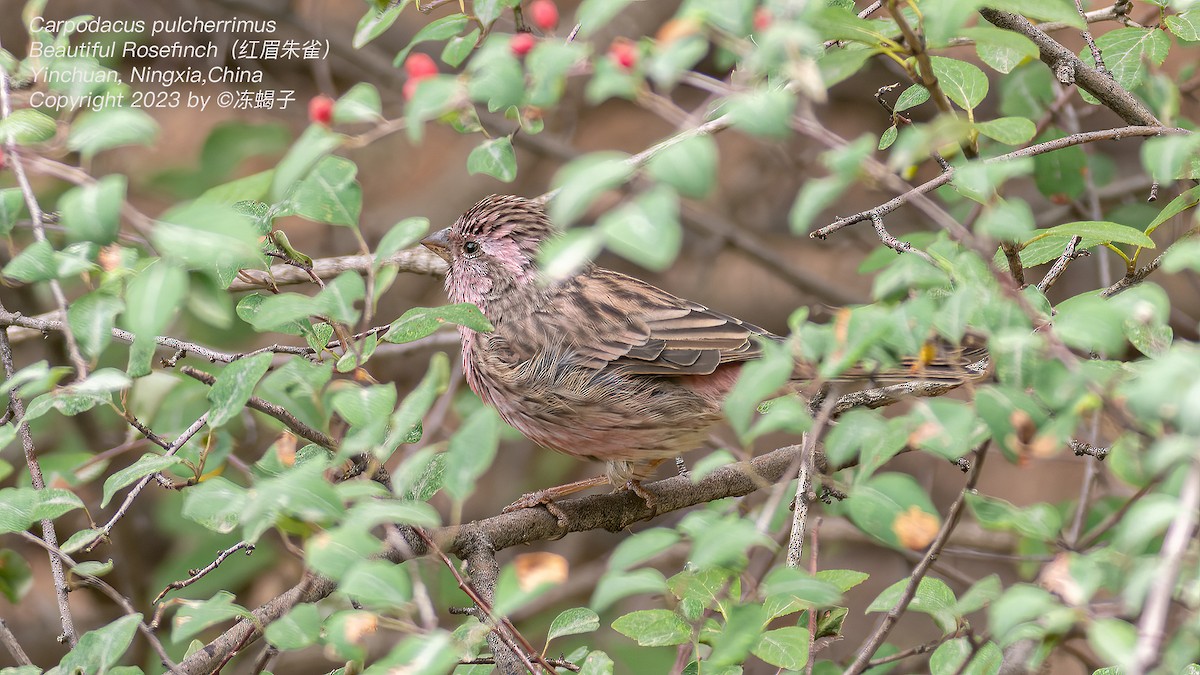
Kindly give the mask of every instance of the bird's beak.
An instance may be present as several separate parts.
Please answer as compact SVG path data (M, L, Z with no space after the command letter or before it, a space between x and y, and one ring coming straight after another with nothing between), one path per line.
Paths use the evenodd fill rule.
M449 240L450 228L445 228L430 235L420 241L421 244L448 262L450 262Z

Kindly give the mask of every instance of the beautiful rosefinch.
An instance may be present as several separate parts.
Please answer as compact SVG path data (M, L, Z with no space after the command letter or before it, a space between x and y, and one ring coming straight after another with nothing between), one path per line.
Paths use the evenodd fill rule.
M480 201L453 224L420 242L450 263L444 284L451 301L475 303L496 329L487 334L460 327L464 376L472 390L510 425L541 446L576 457L607 462L607 480L616 487L629 487L651 501L637 482L650 476L661 462L701 446L711 427L721 419L723 401L734 385L743 362L761 355L760 340L783 340L767 330L671 294L638 279L590 264L569 278L551 282L540 273L537 262L540 245L555 232L541 204L520 197L492 195ZM528 506L600 482L593 479L527 496L512 506Z

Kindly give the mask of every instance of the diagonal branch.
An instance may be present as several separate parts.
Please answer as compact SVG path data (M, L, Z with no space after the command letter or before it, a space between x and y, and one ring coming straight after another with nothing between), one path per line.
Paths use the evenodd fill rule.
M978 11L987 21L1000 28L1018 33L1030 39L1039 49L1041 60L1046 63L1059 81L1065 84L1073 83L1096 98L1130 125L1162 127L1161 121L1131 93L1119 84L1108 74L1086 64L1070 50L1044 32L1023 16L993 9L983 8Z

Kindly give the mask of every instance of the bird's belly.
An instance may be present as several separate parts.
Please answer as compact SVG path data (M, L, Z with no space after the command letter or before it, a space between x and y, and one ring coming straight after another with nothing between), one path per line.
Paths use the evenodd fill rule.
M622 378L619 374L599 374L595 371L543 374L538 377L522 377L522 372L497 373L483 364L473 363L464 368L468 384L483 401L497 410L503 420L538 445L578 458L640 463L674 457L698 447L704 442L710 427L720 419L720 408L712 401L665 379Z

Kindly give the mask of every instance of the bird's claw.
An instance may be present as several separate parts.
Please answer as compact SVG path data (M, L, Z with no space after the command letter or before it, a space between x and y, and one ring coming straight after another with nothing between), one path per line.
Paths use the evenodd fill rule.
M540 490L530 493L526 493L509 505L502 509L502 513L508 513L528 508L534 508L538 506L544 506L549 513L556 518L558 526L565 531L568 525L568 519L565 512L560 508L554 500L550 490Z
M655 517L658 513L657 504L657 497L646 488L637 480L629 480L624 487L624 489L631 491L643 500L651 512L651 518Z

